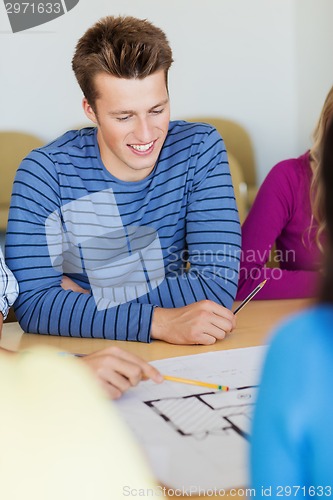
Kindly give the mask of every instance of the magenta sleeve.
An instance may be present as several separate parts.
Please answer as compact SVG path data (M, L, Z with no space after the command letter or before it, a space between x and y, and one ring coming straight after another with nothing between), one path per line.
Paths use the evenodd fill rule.
M282 161L271 170L260 188L254 203L242 228L242 246L238 292L236 299L243 300L262 280L267 279L266 285L256 296L256 300L269 299L298 298L311 297L316 294L318 278L318 272L314 270L302 270L295 262L295 270L290 265L288 269L272 268L266 267L267 262L274 244L296 213L298 218L302 212L297 191L300 187L299 173L303 171L299 167L300 159ZM288 245L295 251L296 259L299 251L305 249L300 247L303 243L301 237L288 240L284 234L283 243L288 251ZM306 183L305 187L309 190L309 182L305 177L300 180ZM308 223L304 214L302 222L306 228ZM313 255L309 255L310 261ZM306 194L301 198L305 199Z

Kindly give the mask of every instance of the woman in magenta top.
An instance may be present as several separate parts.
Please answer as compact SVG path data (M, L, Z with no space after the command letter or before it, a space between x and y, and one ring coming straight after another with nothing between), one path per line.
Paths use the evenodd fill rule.
M321 187L318 181L318 174L321 162L321 151L326 129L333 115L333 86L327 96L316 128L313 135L314 142L312 149L298 158L286 160L279 163L271 170L260 188L254 203L242 227L242 251L238 290L236 300L243 300L262 280L267 279L265 287L255 296L256 300L316 297L321 261L321 243L323 239L324 223L320 215ZM265 267L272 251L271 260L279 266L273 268Z

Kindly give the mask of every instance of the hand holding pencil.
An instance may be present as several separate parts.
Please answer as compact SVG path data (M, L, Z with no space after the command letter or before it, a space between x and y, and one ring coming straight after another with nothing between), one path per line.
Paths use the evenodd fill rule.
M168 308L156 307L154 310L151 329L151 338L165 341L174 344L191 345L189 344L208 345L212 345L218 340L222 340L226 335L234 329L236 324L235 317L231 310L211 300L203 300L181 307Z
M218 303L211 300L203 300L186 305L182 307L165 308L161 307L156 307L153 314L151 326L151 338L165 341L174 344L191 345L189 344L206 345L213 345L217 340L221 340L235 328L236 323L235 316L259 291L264 285L266 281L264 281L246 298L234 312Z
M229 387L225 385L215 384L197 380L192 379L188 379L180 377L171 376L167 375L163 375L164 380L181 383L195 385L209 388L222 391L229 391ZM264 280L249 294L233 312L235 314L239 312L242 308L246 306L249 301L260 291L265 284L267 280Z

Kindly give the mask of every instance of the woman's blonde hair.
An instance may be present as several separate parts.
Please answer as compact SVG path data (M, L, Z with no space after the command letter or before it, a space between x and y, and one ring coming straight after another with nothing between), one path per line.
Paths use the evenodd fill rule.
M310 155L312 174L312 179L310 187L310 195L312 211L312 226L315 220L318 225L316 240L318 246L322 251L322 246L320 243L320 239L326 225L325 218L323 214L323 188L321 168L324 143L328 127L332 121L333 113L333 86L326 97L318 122L313 132L313 145L310 151Z

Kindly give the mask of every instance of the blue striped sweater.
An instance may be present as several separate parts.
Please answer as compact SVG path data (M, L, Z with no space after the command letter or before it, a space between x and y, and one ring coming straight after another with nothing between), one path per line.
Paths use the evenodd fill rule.
M95 128L70 131L48 145L33 151L22 161L15 178L6 238L6 261L19 282L20 294L14 310L22 328L28 332L65 336L101 338L149 342L151 324L154 307L179 307L208 298L230 308L237 290L240 249L240 227L224 142L211 125L172 121L156 166L149 176L139 182L125 182L113 177L103 165L98 147ZM92 293L84 294L62 289L60 282L64 273Z

